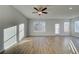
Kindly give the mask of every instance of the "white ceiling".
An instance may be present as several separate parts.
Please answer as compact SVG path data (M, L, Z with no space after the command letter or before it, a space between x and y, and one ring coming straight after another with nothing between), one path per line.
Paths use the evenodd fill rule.
M40 16L37 14L33 14L32 12L36 11L32 8L36 6L34 5L14 5L16 6L12 6L14 7L27 17L31 19L41 19L39 18L44 19L68 19L72 18L77 17L79 16L79 6L77 5L72 5L74 6L70 5L47 5L47 10L45 10L49 13L48 14L44 14L41 16ZM72 7L72 10L68 9Z

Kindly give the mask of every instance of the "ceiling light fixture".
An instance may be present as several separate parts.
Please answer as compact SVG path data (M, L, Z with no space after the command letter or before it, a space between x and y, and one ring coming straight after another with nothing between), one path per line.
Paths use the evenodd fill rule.
M47 10L47 7L39 6L41 7L32 7L37 11L31 13L38 13L38 15L47 14L49 13L45 10Z
M42 12L38 12L39 15L42 15Z

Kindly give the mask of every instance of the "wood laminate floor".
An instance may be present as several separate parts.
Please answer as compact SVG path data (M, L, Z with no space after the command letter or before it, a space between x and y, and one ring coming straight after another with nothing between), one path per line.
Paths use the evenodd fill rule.
M69 54L78 53L78 51L74 51L74 49L71 43L72 40L71 37L60 37L56 36L58 37L49 36L47 37L29 37L24 39L15 45L10 48L4 51L6 52L3 53L8 54Z

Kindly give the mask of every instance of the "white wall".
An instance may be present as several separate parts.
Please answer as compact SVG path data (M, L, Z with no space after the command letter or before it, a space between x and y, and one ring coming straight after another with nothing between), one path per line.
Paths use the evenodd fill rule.
M75 28L74 24L75 26L74 22L77 21L79 21L79 17L78 17L71 19L71 35L77 37L79 37L79 33L75 32Z
M46 36L51 35L55 35L55 25L56 23L60 24L60 34L58 35L69 35L69 33L64 33L64 21L70 21L66 19L67 20L59 19L51 19L43 20L45 19L41 20L33 19L29 21L29 35L34 36L39 36L44 35L44 36L48 35ZM45 21L46 23L46 32L33 32L33 22L35 21Z
M10 6L4 6L6 5L2 6L1 4L0 9L0 51L4 49L4 41L3 43L4 39L3 37L4 37L3 33L3 29L11 27L17 25L17 26L22 23L26 24L25 25L25 36L27 36L27 21L28 23L27 19L28 18L26 18L19 12L14 8ZM18 30L17 29L17 31L18 31ZM18 38L17 37L17 39L18 39Z

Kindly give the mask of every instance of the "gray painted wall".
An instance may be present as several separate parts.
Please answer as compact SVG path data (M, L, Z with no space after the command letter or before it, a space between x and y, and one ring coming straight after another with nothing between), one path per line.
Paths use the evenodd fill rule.
M56 23L60 24L60 34L58 35L70 35L70 31L69 33L64 33L64 22L66 21L70 22L70 21L66 19L67 20L59 19L48 19L50 20L46 19L48 20L45 19L41 20L33 19L29 21L29 35L34 36L39 36L44 35L44 36L48 35L46 36L51 35L55 35L54 31L55 33L55 24L58 24ZM33 22L35 22L36 21L42 21L46 22L46 32L34 32L33 29Z
M10 6L7 6L3 5L5 6L0 6L0 51L4 49L4 41L3 43L4 39L3 37L4 37L3 33L3 29L11 27L17 25L17 26L22 23L26 24L25 25L25 33L24 33L26 37L27 35L27 21L28 23L27 19L28 18L26 18L19 12L15 9ZM17 37L17 39L18 39L18 38Z

